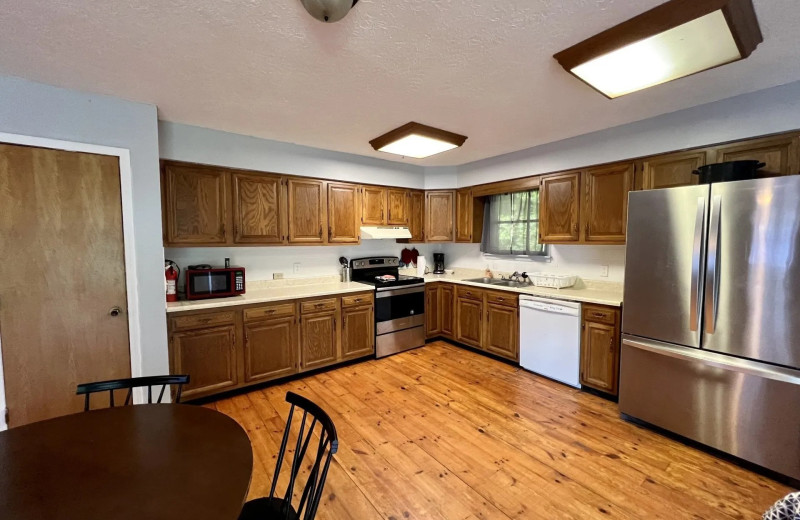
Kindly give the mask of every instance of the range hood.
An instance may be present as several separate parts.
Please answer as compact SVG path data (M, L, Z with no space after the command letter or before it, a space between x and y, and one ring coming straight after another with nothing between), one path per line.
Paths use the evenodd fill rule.
M411 238L412 235L407 227L383 226L363 226L360 228L361 232L361 237L363 240L372 239L406 239Z

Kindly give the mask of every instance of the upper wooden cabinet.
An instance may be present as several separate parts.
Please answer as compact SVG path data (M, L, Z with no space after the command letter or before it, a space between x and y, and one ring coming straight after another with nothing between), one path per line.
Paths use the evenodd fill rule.
M233 214L234 242L241 244L279 244L284 242L286 233L285 226L286 215L284 189L284 179L279 176L258 174L232 173L233 195Z
M325 185L324 181L291 178L287 181L288 193L288 242L292 244L326 244L326 237L323 232L327 222Z
M163 166L162 181L165 213L164 217L165 245L221 245L229 242L229 236L227 232L228 210L228 173L223 170L209 167L170 163Z
M340 183L328 183L328 242L339 244L359 244L360 236L360 188L356 185Z
M409 190L403 189L387 188L387 211L386 224L397 226L409 226L409 202L410 194Z
M480 243L482 236L484 203L482 199L476 199L473 195L472 188L456 190L456 216L455 221L456 227L455 238L455 242Z
M585 189L585 194L581 214L584 220L582 241L596 243L625 243L626 234L628 199L628 193L633 189L634 171L634 163L626 163L617 165L590 169L583 173Z
M787 175L800 173L800 137L795 134L791 134L750 140L743 142L715 148L716 162L723 162L739 160L757 160L767 165L759 172L764 175Z
M643 160L641 164L642 180L642 189L646 190L667 188L694 185L698 183L699 177L692 172L706 164L707 156L706 150L701 151L682 152L657 156Z
M572 172L543 176L540 185L540 243L579 242L581 237L579 226L581 172Z
M364 186L362 189L362 224L370 226L379 226L386 224L386 205L387 191L385 188L370 186Z
M408 224L409 230L412 236L406 242L424 242L425 238L424 228L425 226L425 192L418 190L411 190L409 194L409 220Z
M454 238L454 202L455 192L451 190L426 191L425 214L426 219L425 228L425 236L427 242L452 242Z

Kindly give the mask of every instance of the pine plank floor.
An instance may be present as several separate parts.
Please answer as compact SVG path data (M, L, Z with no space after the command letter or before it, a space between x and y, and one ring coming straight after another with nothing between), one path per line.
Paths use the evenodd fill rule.
M340 436L340 450L334 457L317 518L322 519L701 519L759 519L764 510L792 489L774 481L620 419L616 404L442 342L435 342L416 350L379 360L369 361L207 404L235 419L247 430L254 448L254 470L249 496L253 498L267 495L288 408L284 400L286 390L294 391L320 404L331 415Z

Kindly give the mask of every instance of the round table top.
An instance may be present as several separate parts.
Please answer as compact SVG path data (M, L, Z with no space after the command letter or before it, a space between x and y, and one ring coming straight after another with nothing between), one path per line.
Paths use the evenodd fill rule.
M70 415L23 426L0 433L0 518L29 519L73 519L90 520L163 519L222 520L238 518L249 487L252 467L252 450L247 434L235 421L221 413L197 406L169 404L153 404L111 408Z

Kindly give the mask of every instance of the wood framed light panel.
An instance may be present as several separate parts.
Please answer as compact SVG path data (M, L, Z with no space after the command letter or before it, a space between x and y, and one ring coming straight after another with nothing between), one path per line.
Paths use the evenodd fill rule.
M462 146L468 137L462 135L414 122L410 122L404 125L378 137L370 141L370 144L375 150L413 158L425 158Z

